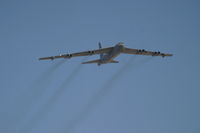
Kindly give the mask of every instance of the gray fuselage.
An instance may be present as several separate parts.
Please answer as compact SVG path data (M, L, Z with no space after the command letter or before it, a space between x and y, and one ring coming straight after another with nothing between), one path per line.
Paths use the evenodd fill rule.
M108 53L104 55L103 56L100 62L99 63L99 64L103 64L110 63L112 60L113 62L113 59L119 55L123 49L124 47L122 43L117 43L119 44L116 44L112 50Z

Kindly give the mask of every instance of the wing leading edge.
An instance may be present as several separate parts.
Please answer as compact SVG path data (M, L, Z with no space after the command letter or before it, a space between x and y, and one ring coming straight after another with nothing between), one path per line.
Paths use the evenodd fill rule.
M106 48L102 48L97 50L92 50L81 52L69 54L63 54L56 56L52 56L39 58L39 60L51 60L61 58L69 58L81 56L86 56L98 54L109 53L113 48L114 47L110 47Z

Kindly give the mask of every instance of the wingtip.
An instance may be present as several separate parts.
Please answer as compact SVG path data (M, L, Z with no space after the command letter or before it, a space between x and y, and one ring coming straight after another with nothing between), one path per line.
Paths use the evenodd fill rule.
M168 54L168 56L173 56L173 54Z
M169 56L167 57L172 56L173 56L173 54L166 54L161 56L164 58L165 56Z
M39 61L43 59L42 58L38 58Z
M38 58L39 62L41 60L44 60L44 58Z

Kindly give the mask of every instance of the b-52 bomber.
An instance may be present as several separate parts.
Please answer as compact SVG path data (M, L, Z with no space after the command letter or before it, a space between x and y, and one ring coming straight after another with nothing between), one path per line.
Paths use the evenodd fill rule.
M88 64L95 63L100 66L102 64L113 63L117 63L119 62L113 59L118 56L120 54L127 54L140 55L155 56L159 56L163 57L168 56L172 56L172 54L163 53L159 52L147 51L143 49L134 49L128 48L124 46L124 43L120 42L118 43L112 47L102 48L101 43L99 43L99 49L86 51L69 54L61 54L57 56L43 57L38 59L41 60L52 60L60 58L64 58L68 59L73 57L86 56L99 54L100 56L100 58L96 60L86 61L87 62L82 62L82 64Z

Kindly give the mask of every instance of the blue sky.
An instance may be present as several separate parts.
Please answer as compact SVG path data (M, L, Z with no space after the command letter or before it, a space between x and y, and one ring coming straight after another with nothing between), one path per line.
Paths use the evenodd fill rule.
M38 0L30 1L20 0L16 1L8 0L0 0L0 57L1 61L0 70L0 132L5 133L41 133L45 132L52 133L58 132L62 133L71 132L76 133L81 132L94 133L118 133L125 132L130 133L134 132L143 133L178 133L196 133L200 132L199 124L200 122L199 92L200 65L199 61L200 37L200 24L199 8L200 2L196 0L108 0L87 0L83 1L79 0L47 0ZM115 59L121 63L103 65L99 67L96 65L80 65L81 61L99 58L98 56L94 56L85 58L76 58L68 60L38 61L39 57L55 55L63 53L69 53L98 48L98 41L101 41L104 47L112 46L118 42L124 42L127 47L172 53L175 55L169 58L151 57L128 55L121 55Z

